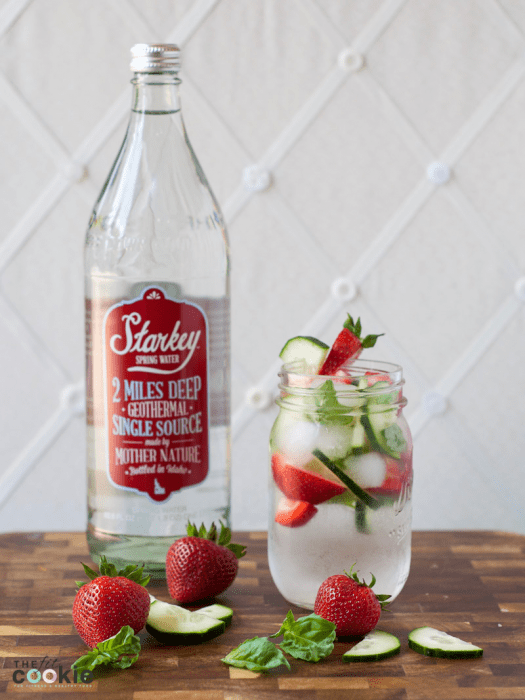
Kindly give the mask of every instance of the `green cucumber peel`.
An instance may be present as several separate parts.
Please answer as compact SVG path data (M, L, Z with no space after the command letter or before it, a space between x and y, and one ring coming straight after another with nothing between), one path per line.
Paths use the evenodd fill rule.
M312 454L323 463L350 491L367 506L374 510L378 509L380 505L379 501L364 490L354 481L334 462L327 457L324 453L317 449L315 449Z
M407 448L407 444L401 428L395 423L394 423L378 433L374 430L370 416L375 414L361 415L361 422L364 428L373 450L387 455L395 459L399 459L401 455Z
M426 656L442 658L457 659L477 658L483 656L483 649L440 630L426 626L414 629L408 634L408 644L409 648L416 652Z
M371 534L371 529L367 517L367 508L361 500L357 500L355 506L355 523L356 531L362 534Z
M363 640L359 642L348 651L343 654L342 661L346 662L375 661L388 658L399 653L401 645L399 639L393 635L389 633L377 630L373 630L365 636Z

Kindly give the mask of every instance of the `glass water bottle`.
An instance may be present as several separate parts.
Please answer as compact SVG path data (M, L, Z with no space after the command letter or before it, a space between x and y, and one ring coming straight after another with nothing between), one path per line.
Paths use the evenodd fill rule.
M185 534L187 520L209 526L214 519L229 522L230 403L230 309L228 241L222 215L188 139L182 118L178 91L180 58L178 46L139 44L132 48L133 94L130 119L124 141L92 213L85 244L87 407L88 541L94 560L103 554L116 564L143 563L153 576L164 577L166 550L176 538Z

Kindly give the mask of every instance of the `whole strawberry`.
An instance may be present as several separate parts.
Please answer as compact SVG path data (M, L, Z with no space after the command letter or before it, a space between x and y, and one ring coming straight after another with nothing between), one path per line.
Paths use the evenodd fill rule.
M314 612L325 619L333 622L336 626L336 635L341 636L364 636L375 628L379 620L382 609L390 595L377 595L371 590L376 581L374 575L369 585L358 578L352 567L349 573L331 576L322 583L318 591L314 606Z
M120 571L102 555L99 573L83 564L84 571L91 580L87 583L77 582L78 589L73 605L73 623L79 635L87 645L93 648L99 643L118 633L123 626L129 625L136 633L144 627L150 609L150 597L144 586L149 582L149 576L143 577L143 569L130 565Z
M166 559L166 576L170 596L180 603L189 603L206 598L211 598L221 593L231 585L238 571L238 561L245 553L245 546L230 543L231 531L221 523L221 530L219 534L213 522L208 532L203 524L198 530L195 525L188 523L187 530L188 536L179 539L172 544L168 551Z

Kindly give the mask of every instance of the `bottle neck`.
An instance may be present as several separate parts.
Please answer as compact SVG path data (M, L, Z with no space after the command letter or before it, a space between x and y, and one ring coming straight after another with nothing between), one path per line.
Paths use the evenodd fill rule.
M132 112L136 114L148 114L157 115L174 114L180 111L180 103L178 87L181 82L176 73L135 73L131 82L134 87L132 107Z

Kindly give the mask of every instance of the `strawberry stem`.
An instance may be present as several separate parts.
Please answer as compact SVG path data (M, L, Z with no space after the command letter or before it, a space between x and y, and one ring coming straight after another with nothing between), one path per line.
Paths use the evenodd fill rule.
M198 530L195 525L190 522L187 525L187 532L188 536L201 538L209 540L227 548L235 554L236 558L241 558L246 552L246 547L242 545L231 543L231 529L226 526L220 521L221 528L219 533L214 521L208 531L203 523Z
M370 584L366 584L365 580L360 580L356 572L352 571L357 563L355 561L349 572L345 571L344 570L344 574L356 582L359 586L368 588L372 589L376 583L376 579L375 574L371 573L372 578ZM374 594L376 598L380 604L382 610L387 608L388 602L387 602L392 596L385 594Z
M374 347L375 344L378 338L384 335L384 333L380 334L373 334L367 335L363 340L361 337L362 327L360 317L354 322L352 316L348 313L348 317L343 326L345 328L355 335L356 337L361 343L363 349L368 348Z
M123 577L133 581L142 586L146 586L150 580L150 575L143 575L144 571L144 564L140 567L132 564L128 565L121 570L117 570L116 566L112 563L107 561L105 554L100 557L99 571L92 569L81 562L85 573L91 581L100 576L119 577ZM76 581L77 588L81 588L86 582Z

